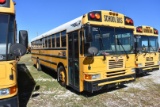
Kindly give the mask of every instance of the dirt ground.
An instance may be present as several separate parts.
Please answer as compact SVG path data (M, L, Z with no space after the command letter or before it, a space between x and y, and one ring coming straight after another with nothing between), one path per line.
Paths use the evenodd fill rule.
M160 71L158 70L149 73L148 75L137 78L135 82L127 84L120 88L115 88L107 90L103 90L93 93L95 94L85 93L87 92L79 93L75 92L73 89L69 88L64 88L57 83L56 78L56 73L53 71L49 69L45 68L43 68L41 72L37 71L33 64L31 60L31 56L30 54L26 54L26 55L22 57L18 65L18 77L19 95L19 99L20 107L160 107Z

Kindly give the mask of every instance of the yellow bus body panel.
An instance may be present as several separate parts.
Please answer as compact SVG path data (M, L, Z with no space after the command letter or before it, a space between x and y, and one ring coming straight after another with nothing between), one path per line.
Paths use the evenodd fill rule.
M0 7L0 13L6 13L15 14L14 2L13 4L12 0L10 0L10 7L8 8L4 7Z
M17 64L16 61L1 61L0 64L0 82L1 80L0 85L0 89L10 88L11 87L16 86L16 92L12 94L3 96L0 96L0 99L11 97L17 94L18 90L17 85L17 73L16 69L17 71L16 64ZM13 78L12 80L10 77L11 75Z

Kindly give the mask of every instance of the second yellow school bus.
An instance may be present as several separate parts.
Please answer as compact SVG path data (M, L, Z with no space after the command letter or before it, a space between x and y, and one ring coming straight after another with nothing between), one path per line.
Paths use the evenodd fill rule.
M126 66L126 63L134 59L128 56L129 53L133 53L132 49L133 45L133 35L134 25L132 19L120 13L104 10L100 10L98 11L92 11L81 16L60 26L34 38L31 42L31 48L32 59L38 70L41 70L41 65L54 69L57 73L57 79L60 84L64 86L69 86L76 90L80 92L85 91L92 92L97 91L103 88L108 88L112 86L118 86L135 80L135 69L129 66Z
M135 27L134 33L135 41L135 46L136 60L135 58L136 62L136 73L139 74L145 74L149 71L152 71L154 69L159 69L159 61L158 44L158 30L150 26L146 26L145 25L141 26Z

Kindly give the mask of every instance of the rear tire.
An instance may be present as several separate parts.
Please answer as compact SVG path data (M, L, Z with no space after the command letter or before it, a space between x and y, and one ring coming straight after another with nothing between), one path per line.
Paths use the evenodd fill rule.
M66 83L67 77L66 76L66 72L63 66L59 66L57 70L57 80L61 86L66 87Z
M41 71L42 70L41 67L39 59L37 59L36 67L38 71Z

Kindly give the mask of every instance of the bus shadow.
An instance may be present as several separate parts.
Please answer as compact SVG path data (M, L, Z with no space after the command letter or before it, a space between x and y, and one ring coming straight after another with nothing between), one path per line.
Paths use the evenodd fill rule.
M19 97L19 107L27 107L27 104L29 100L31 95L32 95L32 91L33 91L36 84L33 78L29 72L29 71L26 66L25 64L19 64L17 65L18 77L18 87L19 91L18 89L19 93L18 95Z
M147 74L136 74L136 78L140 78L152 75L149 73L145 73Z
M57 72L54 70L49 68L42 65L41 64L42 69L42 73L43 72L47 74L52 77L52 78L57 79Z
M69 87L67 87L67 89L76 94L79 95L86 97L86 98L91 97L92 97L106 93L112 92L128 87L126 85L122 85L119 87L114 87L110 88L102 89L98 91L96 91L92 93L84 91L85 92L78 92L73 89Z

